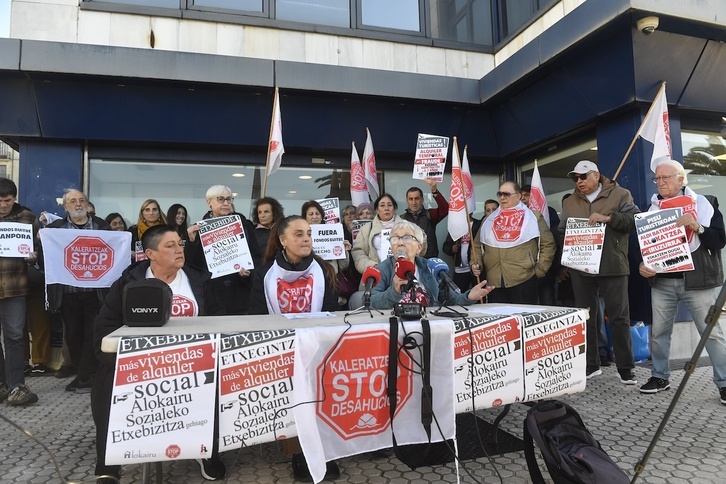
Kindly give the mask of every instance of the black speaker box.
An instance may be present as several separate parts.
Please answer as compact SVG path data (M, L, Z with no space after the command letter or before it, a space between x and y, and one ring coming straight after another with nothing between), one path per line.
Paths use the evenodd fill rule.
M123 292L123 323L129 326L158 327L163 325L170 319L173 296L171 288L164 282L158 279L152 278L143 280L133 281L125 286Z

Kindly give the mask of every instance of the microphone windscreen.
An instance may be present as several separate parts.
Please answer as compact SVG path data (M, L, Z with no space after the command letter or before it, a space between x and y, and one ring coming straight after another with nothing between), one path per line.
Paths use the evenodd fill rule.
M415 267L413 262L407 259L403 258L399 258L396 262L394 268L397 276L402 279L407 279L407 273L415 274Z
M440 276L441 271L446 272L448 275L449 269L448 264L440 258L429 258L428 261L428 266L433 275L438 279L442 277Z
M374 279L372 287L378 284L380 280L381 276L380 270L374 266L368 266L365 270L362 276L362 280L366 285L370 277Z

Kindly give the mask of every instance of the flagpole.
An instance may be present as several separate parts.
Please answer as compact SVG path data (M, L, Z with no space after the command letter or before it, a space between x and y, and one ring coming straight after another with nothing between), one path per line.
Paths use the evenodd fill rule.
M277 104L279 88L275 85L275 93L273 99L273 104L271 120L269 134L268 138L266 162L265 169L265 175L263 183L262 197L266 197L266 190L268 175L270 159L270 148L271 150L270 141L272 136L275 119L275 115Z
M644 123L645 123L654 107L655 103L653 101L642 122L631 142L615 174L612 179L614 181L616 180L625 163L637 140L643 128ZM655 96L654 100L658 98L658 97L665 88L666 82L667 81L663 81L660 88Z
M464 204L466 208L466 214L467 228L470 240L469 245L469 251L471 255L473 253L474 235L472 232L471 215L469 212L466 198L465 196ZM458 142L457 137L454 137L454 149L456 149L458 154ZM477 285L481 282L479 275L474 275ZM461 253L462 246L459 238L459 250ZM479 302L484 305L484 298L480 298ZM465 145L464 150L465 154L467 151L468 145ZM471 258L469 261L470 273L471 271ZM463 171L462 173L462 184L463 182ZM465 255L460 253L460 256L462 257Z

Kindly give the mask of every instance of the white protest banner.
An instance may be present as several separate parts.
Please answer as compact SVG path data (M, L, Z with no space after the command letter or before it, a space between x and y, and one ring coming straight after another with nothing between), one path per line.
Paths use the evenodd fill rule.
M238 272L243 268L249 270L254 269L252 258L240 217L236 214L203 220L197 223L199 227L199 234L208 268L213 279L224 275Z
M687 239L686 231L684 226L676 226L676 221L683 213L681 208L669 208L635 215L636 231L643 259L644 265L658 273L690 271L695 269Z
M118 279L131 260L131 234L127 232L106 230L84 230L49 228L39 230L45 261L45 284L63 284L78 287L100 288L109 287Z
M344 235L343 226L340 222L336 224L311 224L313 252L325 260L332 260L345 259L347 255L344 244Z
M388 257L392 255L392 250L390 242L390 236L392 229L383 229L380 234L381 242L381 247L379 253L383 257L380 257L380 261L384 260Z
M325 461L391 446L391 420L387 388L389 368L389 322L346 327L341 326L301 328L296 330L294 376L294 399L297 406L293 409L299 438L314 481L319 482L325 473ZM408 320L398 336L396 392L397 404L394 416L394 429L398 445L429 442L428 437L421 422L422 382L418 367L411 354L400 350L404 334L421 335L421 322ZM432 407L437 423L431 426L431 441L439 441L455 437L453 393L453 325L451 320L430 321L431 337L430 377L433 390Z
M591 274L598 274L599 270L605 233L606 225L598 223L594 225L590 225L587 218L568 218L566 226L561 262L563 266Z
M422 179L431 178L438 182L442 182L448 153L449 137L424 134L418 133L412 179Z
M171 460L209 458L212 451L216 388L218 334L192 334L136 337L122 337L119 342L107 439L106 465L114 465Z
M354 220L352 226L352 230L351 230L353 242L355 242L356 238L357 238L358 234L363 226L372 222L372 220Z
M133 254L134 260L135 262L139 262L145 260L147 260L147 257L143 248L143 245L141 240L137 240L134 245L133 250Z
M250 332L220 335L220 381L219 448L223 451L289 438L297 435L292 411L294 346L295 331L291 329Z
M561 395L584 391L586 383L586 329L587 311L583 309L562 309L516 316L523 322L524 369L525 401L534 401Z
M333 224L341 222L340 211L340 206L339 199L336 197L330 198L315 200L320 204L324 211L323 216L326 224Z
M0 222L0 257L16 257L27 258L29 254L33 251L33 226L29 224L14 222Z
M522 334L520 321L514 316L494 316L478 317L454 321L454 351L455 407L456 413L470 412L474 409L497 407L521 401L524 396Z

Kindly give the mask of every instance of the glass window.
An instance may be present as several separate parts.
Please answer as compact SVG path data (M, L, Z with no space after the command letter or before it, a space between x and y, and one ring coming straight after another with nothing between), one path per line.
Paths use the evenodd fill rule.
M535 12L534 0L500 0L501 21L503 38L509 35L530 20Z
M717 133L690 131L682 131L683 162L688 175L688 185L699 194L716 196L722 200L726 198L726 141Z
M340 27L350 28L350 19L349 0L276 0L276 18L279 20L284 20Z
M431 0L432 36L440 39L482 45L492 45L492 27L491 0Z
M412 31L417 32L421 31L420 19L419 0L360 0L361 10L361 21L362 25L376 27Z
M101 3L110 3L131 5L153 7L172 8L179 9L180 5L179 0L93 0L94 2Z
M241 11L263 12L263 0L193 0L193 6L198 8L205 7L209 7L219 9Z

